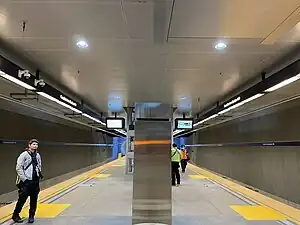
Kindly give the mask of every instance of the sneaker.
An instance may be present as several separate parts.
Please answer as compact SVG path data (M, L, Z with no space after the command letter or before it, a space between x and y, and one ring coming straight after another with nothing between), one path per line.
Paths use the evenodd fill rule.
M175 185L178 187L181 185L179 184Z
M12 219L15 223L23 223L23 221L19 215L17 214L18 215L14 215L13 214Z
M28 222L29 223L34 223L34 217L29 217Z

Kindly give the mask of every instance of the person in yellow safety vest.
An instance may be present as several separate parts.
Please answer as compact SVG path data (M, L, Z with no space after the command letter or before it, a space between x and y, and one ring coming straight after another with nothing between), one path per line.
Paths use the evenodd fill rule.
M177 186L181 185L180 184L180 175L179 170L180 164L182 157L182 153L181 151L177 149L177 145L174 143L172 148L171 151L171 155L172 173L172 186L175 186L176 184L176 179L177 181Z
M182 173L185 173L186 167L189 160L189 158L187 150L185 146L186 145L181 145L182 156L181 165Z

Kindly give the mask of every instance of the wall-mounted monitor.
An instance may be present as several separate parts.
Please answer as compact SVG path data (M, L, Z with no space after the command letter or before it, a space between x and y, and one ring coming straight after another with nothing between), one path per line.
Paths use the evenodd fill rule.
M125 119L123 118L106 118L106 128L109 129L124 129L125 127Z
M192 129L193 127L193 119L187 118L179 118L175 119L175 129L178 129L176 130L181 129L181 130L184 129Z

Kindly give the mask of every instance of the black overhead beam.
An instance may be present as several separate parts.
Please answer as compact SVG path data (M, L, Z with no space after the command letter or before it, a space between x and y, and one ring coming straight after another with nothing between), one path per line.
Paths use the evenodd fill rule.
M41 79L28 71L27 74L31 76L19 76L20 72L25 71L25 69L12 62L6 58L0 55L0 71L10 76L31 86L37 90L33 90L32 95L36 95L36 93L42 92L50 96L63 103L91 116L98 120L103 122L102 120L102 116L103 114L100 115L89 107L82 101L80 103L74 100L49 84L45 83L42 85L37 85L37 80ZM113 131L109 131L110 133L114 133L118 136L125 136L123 135L119 135L119 133ZM15 95L21 95L17 93L12 93L13 96L16 97ZM103 132L107 132L104 129ZM24 95L26 94L21 94Z
M264 91L273 86L285 80L295 76L300 73L300 59L298 59L298 60L270 76L264 79L258 83L252 86L239 94L220 104L199 117L195 123L196 123L213 115L233 105L243 101L257 94L261 93L265 93Z
M247 99L258 94L267 94L269 93L264 91L286 80L300 74L300 58L284 68L266 78L264 74L261 81L254 85L237 95L225 101L224 100L222 104L218 104L213 108L204 114L199 116L195 121L194 124L222 111L222 110L226 109ZM174 135L174 137L181 137L183 136L186 137L197 131L195 129L191 131L187 131ZM224 115L219 115L222 116Z

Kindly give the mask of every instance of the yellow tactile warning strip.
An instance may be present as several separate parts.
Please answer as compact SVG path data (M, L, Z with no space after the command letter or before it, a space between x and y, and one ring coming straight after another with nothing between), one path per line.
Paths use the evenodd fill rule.
M206 179L206 177L201 175L189 175L189 178L192 179Z
M107 178L111 176L111 174L94 174L96 175L92 175L91 177L96 178Z
M111 166L123 160L123 158L121 158L103 165L91 170L76 176L68 180L64 181L46 189L41 191L39 195L39 199L38 202L40 203L55 196L72 187L80 183L86 179L91 177L92 175L97 174ZM7 205L0 208L0 223L4 222L10 218L14 209L16 202ZM28 206L28 201L27 201L24 207L25 210Z
M198 174L201 175L205 176L210 179L223 185L231 190L260 205L271 210L273 210L287 219L295 223L300 225L300 210L291 206L287 205L283 203L266 196L260 193L253 191L234 182L227 179L225 179L207 170L198 167L192 164L189 164L189 169Z
M260 220L258 221L266 220L270 221L271 220L285 220L287 219L283 216L274 211L262 206L230 206L231 208L247 220Z
M66 209L72 205L69 204L38 204L37 208L36 217L39 218L54 218L56 217ZM24 209L20 214L21 218L28 217L28 210Z
M124 165L120 165L116 164L117 165L112 165L112 167L122 167Z

